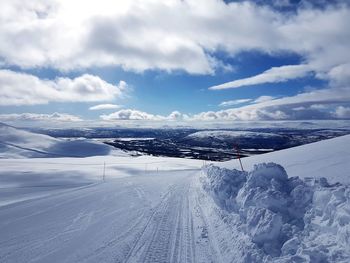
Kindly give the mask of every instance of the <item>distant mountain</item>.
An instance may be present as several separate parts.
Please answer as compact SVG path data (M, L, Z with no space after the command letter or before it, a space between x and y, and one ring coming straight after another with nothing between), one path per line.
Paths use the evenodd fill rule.
M190 144L204 147L208 147L219 146L225 148L239 147L260 149L264 148L268 148L279 149L285 147L291 140L286 136L281 135L273 133L260 132L244 131L215 130L210 131L201 131L193 133L187 136L183 139L185 142Z
M66 140L53 138L47 135L39 134L34 133L20 129L1 123L0 124L0 158L23 158L27 157L31 158L46 157L84 157L100 155L106 155L110 154L113 148L107 145L89 140L85 139Z

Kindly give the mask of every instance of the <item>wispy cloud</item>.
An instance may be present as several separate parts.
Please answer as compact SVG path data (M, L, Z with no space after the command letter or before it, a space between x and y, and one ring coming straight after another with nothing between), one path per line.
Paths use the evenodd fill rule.
M265 96L261 96L254 100L255 103L259 103L269 101L274 99L276 98L272 96L268 96L264 95Z
M268 83L276 83L288 81L288 80L297 78L304 77L311 72L310 67L306 65L286 65L288 66L274 67L262 73L248 78L240 79L222 84L208 88L211 90L218 90L236 88L241 88L239 87L254 85Z
M250 102L253 100L251 99L236 99L238 100L233 100L225 101L219 104L220 107L227 107L241 104L245 103Z
M110 104L100 104L98 105L92 106L88 109L91 110L105 110L118 109L123 107L122 105Z

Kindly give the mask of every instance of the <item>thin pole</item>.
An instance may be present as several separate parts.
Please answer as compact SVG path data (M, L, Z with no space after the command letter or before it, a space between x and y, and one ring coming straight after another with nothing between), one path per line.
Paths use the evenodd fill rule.
M105 182L105 167L106 165L104 161L103 175L103 182Z
M237 156L238 159L241 167L241 170L244 171L240 156L240 152L238 146L234 146L236 150Z

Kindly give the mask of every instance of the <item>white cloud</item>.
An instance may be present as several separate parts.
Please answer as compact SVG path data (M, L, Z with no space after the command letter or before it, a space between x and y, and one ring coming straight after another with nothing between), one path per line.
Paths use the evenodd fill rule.
M347 87L334 87L304 92L293 96L278 98L258 98L255 103L237 108L228 109L224 110L203 112L192 116L193 119L206 121L211 120L223 121L232 120L242 120L246 121L251 120L260 120L301 119L322 119L347 118L348 108L342 106L338 106L334 114L329 111L329 107L336 105L347 105L350 101L350 94Z
M234 106L232 105L237 105L245 103L252 101L252 99L239 99L235 100L225 101L219 104L219 106L223 107Z
M275 83L289 81L287 80L303 77L310 73L310 67L306 65L286 65L288 66L274 67L258 75L251 77L240 79L222 84L208 88L212 90L217 90L235 88L241 88L239 87L254 85L268 83Z
M107 115L105 114L100 116L101 119L106 121L123 120L159 120L163 119L163 117L158 115L155 115L144 112L138 110L128 109L124 109Z
M190 119L200 121L233 121L237 120L241 121L264 120L277 120L286 119L289 117L285 113L279 110L269 111L270 110L260 109L242 110L238 109L231 109L219 111L212 111L204 112L191 116Z
M91 110L104 110L117 109L122 107L124 106L113 104L100 104L98 105L92 106L88 109Z
M158 121L177 121L186 120L189 118L188 115L180 113L179 111L175 111L171 112L168 116L156 115L141 111L132 109L124 109L113 113L101 115L100 118L105 121L126 120L137 120Z
M168 116L163 119L165 119L173 121L180 121L186 119L188 119L188 115L180 113L179 111L173 111L173 112L168 115Z
M122 80L117 86L108 83L96 76L85 74L74 79L66 78L57 78L53 80L40 79L33 75L6 70L0 70L0 105L26 105L45 104L49 102L84 102L105 101L109 101L122 96L128 85Z
M346 63L348 64L342 64L334 67L329 71L327 76L331 81L331 85L336 86L345 86L349 85L350 81L350 63Z
M34 0L30 1L14 0L1 0L0 5L0 64L30 68L37 67L51 67L63 70L70 70L89 67L118 65L128 70L141 71L152 69L160 69L168 71L182 70L195 74L212 74L218 67L231 68L213 55L218 50L233 56L243 51L251 50L264 52L273 55L278 55L285 51L299 54L306 65L310 66L318 76L327 76L330 69L349 62L350 54L348 50L350 39L348 27L348 20L350 9L347 5L337 5L321 9L316 9L301 7L294 13L286 15L264 5L258 5L248 1L226 3L221 0L204 0L200 2L193 0L170 0L166 1L144 0L117 1L105 0L96 1L92 0L81 1L61 0ZM247 85L261 83L265 77L260 77L232 85ZM269 76L270 81L283 81L293 77L288 75L281 78ZM297 77L303 75L297 71Z
M340 107L337 107L334 114L336 118L346 119L350 119L350 107L338 106Z
M311 109L315 109L319 110L322 109L320 110L324 109L327 109L328 107L328 105L320 104L314 104L310 106Z
M76 122L81 121L83 120L79 117L74 115L63 113L44 114L30 113L23 113L19 114L0 114L0 121L8 122L25 121L44 121L67 122Z
M268 101L275 99L276 98L272 96L268 96L264 95L265 96L261 96L254 100L255 103L258 103Z

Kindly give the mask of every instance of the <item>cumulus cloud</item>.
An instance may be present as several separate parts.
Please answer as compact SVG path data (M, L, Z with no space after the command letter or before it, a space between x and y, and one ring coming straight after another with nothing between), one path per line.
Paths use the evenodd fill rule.
M88 109L91 110L104 110L117 109L122 107L121 105L111 104L100 104L98 105L92 106Z
M177 121L186 120L190 117L186 114L182 114L182 113L178 111L174 111L171 113L166 117L164 119L172 121Z
M253 109L249 110L239 109L227 109L229 110L213 111L204 112L194 115L189 118L193 120L204 121L242 121L263 120L276 120L287 119L288 117L283 111L277 110L272 111L263 109Z
M237 105L245 103L250 102L253 100L251 99L239 99L235 100L225 101L219 104L219 106L223 107L234 106L232 105Z
M118 65L127 70L140 71L151 69L159 69L168 71L181 70L194 74L212 74L218 67L231 68L215 56L215 51L234 56L243 51L255 50L273 55L278 55L285 51L299 54L303 59L305 65L309 65L316 75L326 77L331 69L349 61L348 47L350 40L348 26L349 6L340 4L328 5L324 8L318 9L302 6L296 11L286 15L274 8L246 1L225 3L221 0L203 0L200 4L194 0L173 0L165 1L143 0L120 1L102 0L98 1L44 0L23 1L19 0L1 0L0 5L0 63L4 65L14 65L27 68L40 67L51 67L62 70L71 70L90 67ZM300 68L292 68L272 69L263 75L232 83L233 86L238 86L262 83L262 81L282 81L305 74ZM272 75L276 72L285 76L280 78Z
M100 116L101 119L106 121L121 120L161 120L163 116L155 115L137 110L131 109L124 109L107 115L105 114Z
M81 121L83 120L79 117L74 115L63 113L56 113L58 112L51 114L43 114L31 113L11 114L0 114L0 121L6 122L27 121L49 121L70 122L76 122Z
M334 114L336 118L345 119L350 119L350 107L338 106L340 107L337 107L334 113Z
M254 85L268 83L275 83L288 81L288 80L297 78L304 77L310 72L310 67L306 65L287 65L289 66L274 67L258 75L251 77L237 80L218 85L208 88L212 90L217 90L235 88L241 88L239 87Z
M174 111L167 116L157 115L152 114L145 112L133 109L124 109L107 115L105 114L100 116L101 119L105 121L126 120L138 120L159 121L179 121L184 120L189 118L188 115L180 113L179 111Z
M72 79L63 77L52 80L40 79L36 76L24 73L20 73L9 70L0 70L0 105L26 105L45 104L49 102L83 102L108 101L122 96L128 85L123 80L117 85L113 85L108 83L96 76L87 74Z

